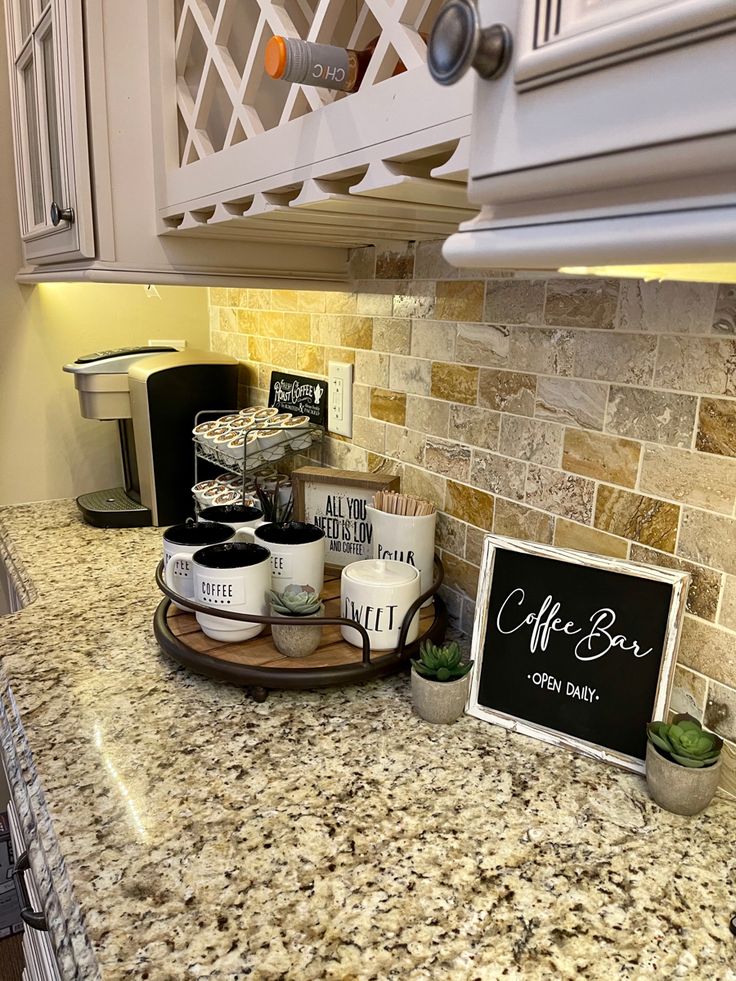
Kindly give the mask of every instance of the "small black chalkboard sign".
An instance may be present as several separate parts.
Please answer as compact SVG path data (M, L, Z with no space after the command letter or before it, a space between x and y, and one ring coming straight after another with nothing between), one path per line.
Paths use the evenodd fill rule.
M485 538L473 639L474 671L468 713L555 744L569 746L596 757L643 773L646 744L646 723L665 716L689 576L684 572L648 567L605 557L489 535Z
M277 371L272 371L270 384L269 405L277 407L282 411L300 415L307 415L312 423L323 427L327 424L328 386L326 380Z

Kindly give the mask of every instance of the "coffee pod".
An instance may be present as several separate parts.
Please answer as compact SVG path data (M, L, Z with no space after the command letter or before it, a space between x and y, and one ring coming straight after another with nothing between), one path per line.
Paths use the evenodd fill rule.
M226 457L231 456L229 446L231 441L237 433L228 426L224 432L214 437L212 444L213 449L218 453Z
M341 576L341 616L357 621L367 630L372 651L394 650L398 647L400 630L405 616L411 606L420 596L420 574L416 568L401 562L373 559L356 561L343 568ZM362 637L358 630L343 624L340 629L344 640L354 646L362 647ZM417 639L419 628L419 615L418 610L413 618L406 637L406 643L411 643Z
M266 429L258 432L258 443L259 449L265 460L273 462L279 459L284 455L285 449L283 445L284 439L283 433L279 430L270 430Z
M163 549L164 573L167 585L185 600L194 598L192 573L190 559L193 554L204 546L226 542L234 538L235 530L227 524L210 521L196 521L190 518L184 523L170 527L163 533ZM180 609L189 610L185 603L176 603ZM172 563L174 555L177 559Z
M218 492L212 500L212 506L220 506L236 504L240 501L240 495L238 491L232 488L228 488ZM209 511L209 507L204 509Z
M249 406L239 410L239 415L244 416L254 416L256 412L258 412L264 408L261 406Z
M203 422L193 428L192 433L196 439L203 439L205 435L214 429L218 428L219 424L217 420L213 421Z
M279 409L275 407L261 407L253 413L256 422L261 422L270 419L279 414Z
M231 428L239 432L245 431L254 425L254 416L248 416L238 415L230 424Z
M235 413L222 416L217 420L220 425L232 426L234 422L241 418L239 413Z
M224 487L240 487L243 479L233 474L223 473L214 478L215 483Z
M291 413L278 413L266 421L268 426L285 426L292 417Z

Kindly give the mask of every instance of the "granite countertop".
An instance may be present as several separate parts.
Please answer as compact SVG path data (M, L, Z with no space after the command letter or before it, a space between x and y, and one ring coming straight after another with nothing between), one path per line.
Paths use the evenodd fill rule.
M261 705L243 691L189 674L158 651L151 622L159 597L152 577L160 549L160 529L102 530L84 525L70 501L0 509L0 537L30 606L3 620L0 628L2 745L64 978L149 981L195 979L572 979L651 978L736 979L736 942L727 925L736 908L733 804L717 800L696 820L673 816L651 803L642 778L466 717L451 727L431 727L411 715L408 680L404 675L358 687L305 693L275 692Z

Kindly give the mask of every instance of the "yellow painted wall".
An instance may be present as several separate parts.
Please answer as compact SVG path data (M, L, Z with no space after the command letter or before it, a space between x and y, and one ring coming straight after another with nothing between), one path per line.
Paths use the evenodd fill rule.
M61 372L62 365L92 351L145 343L151 338L184 338L190 347L208 349L207 289L194 287L159 287L160 299L149 299L142 285L52 284L35 287L19 286L13 278L21 264L7 76L4 63L0 67L0 203L3 219L0 231L0 505L72 496L121 483L116 424L82 419L72 377ZM0 16L0 51L6 50Z

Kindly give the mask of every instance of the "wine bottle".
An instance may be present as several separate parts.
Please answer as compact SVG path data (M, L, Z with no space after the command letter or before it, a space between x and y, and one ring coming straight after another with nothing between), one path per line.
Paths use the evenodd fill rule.
M364 49L356 50L276 35L270 39L265 50L265 70L272 78L347 92L355 92L359 87L379 39L373 38ZM398 74L406 70L400 61L393 73Z

